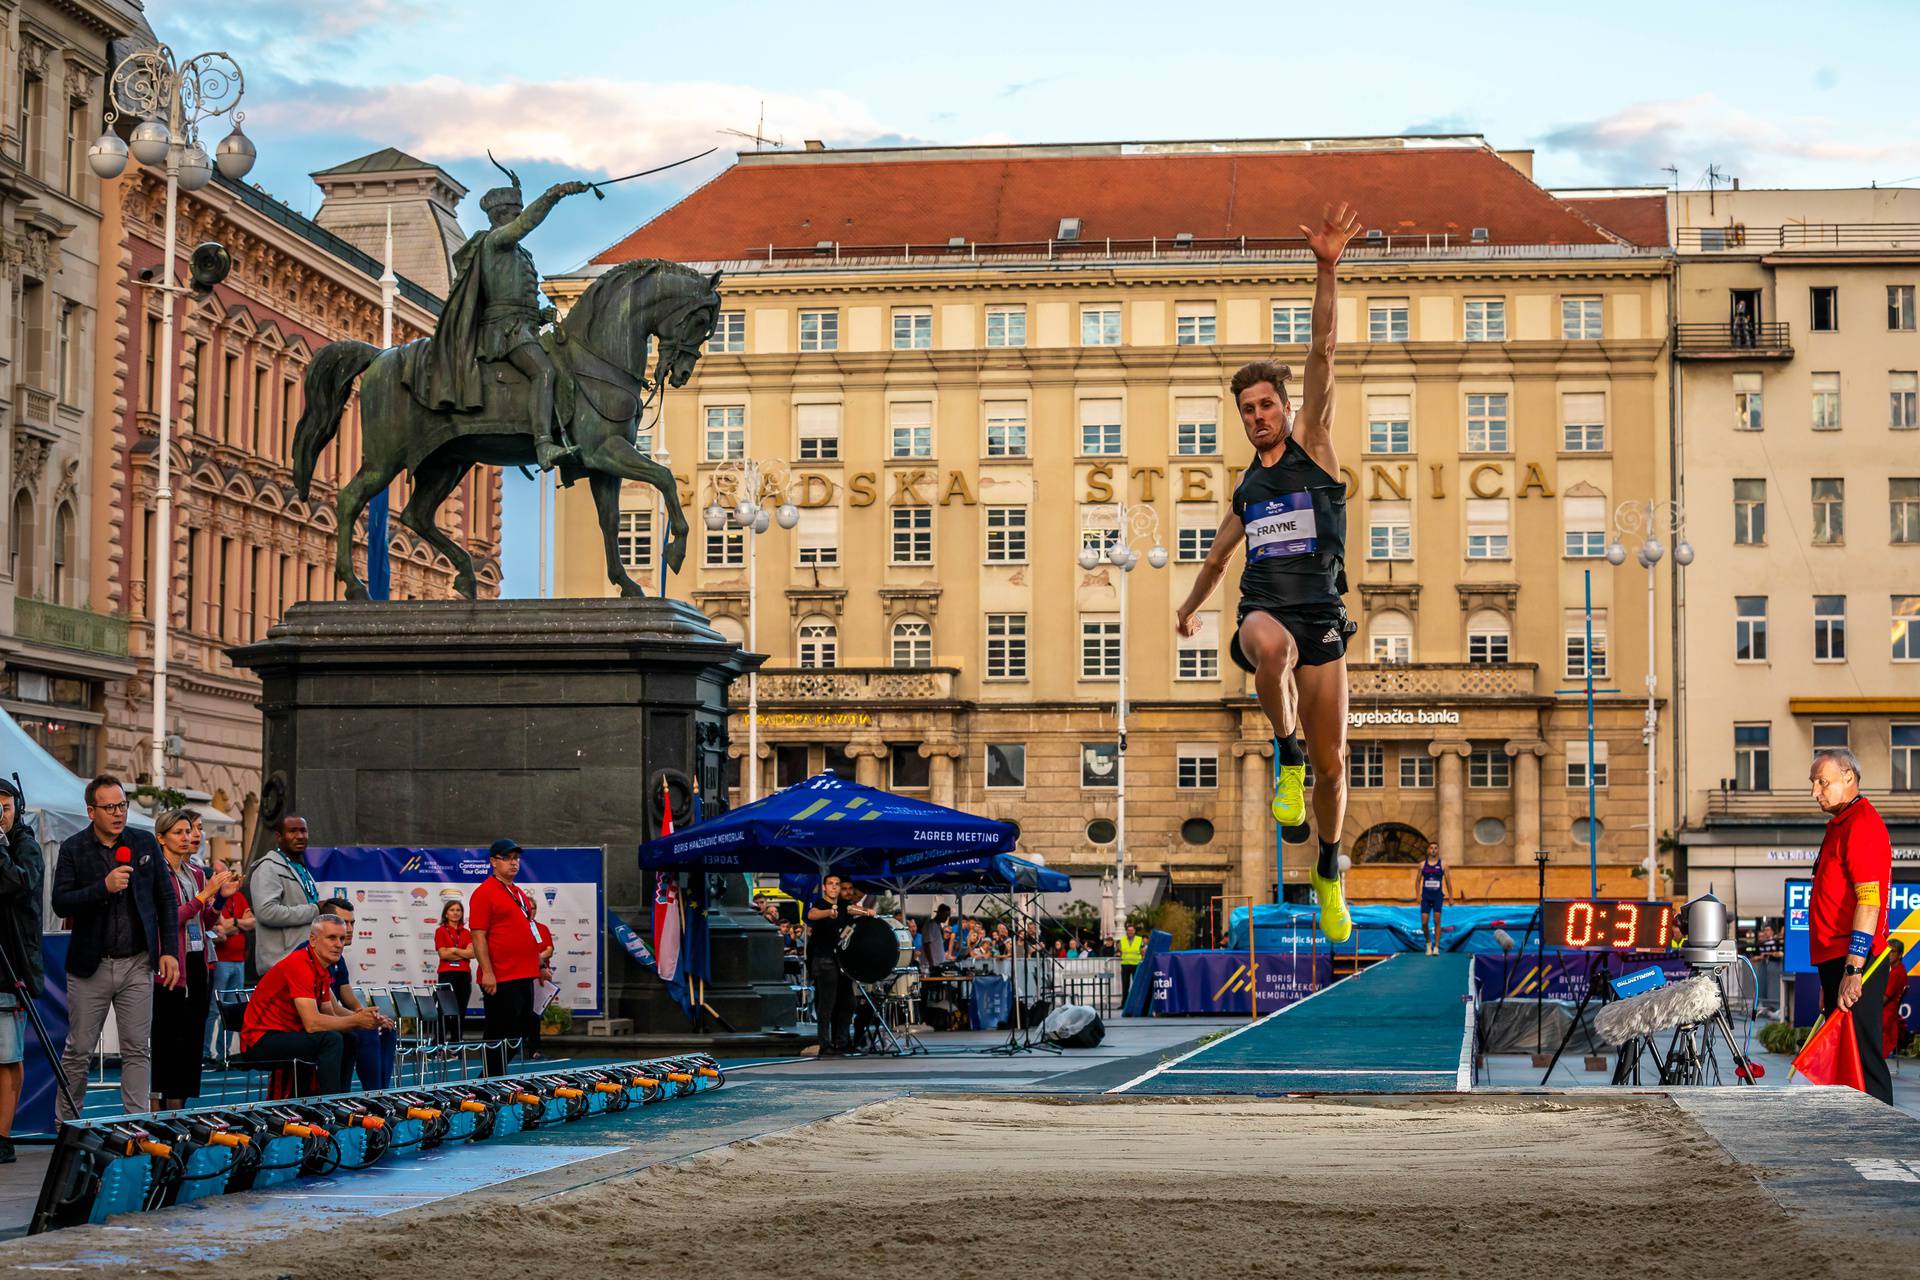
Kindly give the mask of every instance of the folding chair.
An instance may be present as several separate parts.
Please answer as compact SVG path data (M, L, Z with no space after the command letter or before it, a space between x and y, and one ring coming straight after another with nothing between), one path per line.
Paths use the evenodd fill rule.
M415 1083L425 1083L425 1058L427 1046L420 1034L420 1018L411 990L402 986L397 986L372 996L376 1007L396 1023L396 1053L395 1084L404 1079L406 1061L411 1057L415 1062Z
M420 1022L420 1035L426 1046L425 1059L429 1067L429 1082L436 1082L431 1079L433 1066L438 1066L441 1083L447 1078L447 1068L451 1058L450 1040L451 1030L439 1003L436 988L428 987L411 991Z
M449 1063L456 1054L460 1064L460 1079L464 1081L470 1078L469 1051L463 1032L464 1011L460 1009L451 985L441 984L434 989L434 1000L439 1013L442 1032L443 1055Z
M240 1070L243 1085L241 1102L252 1102L300 1095L300 1073L303 1069L310 1075L315 1065L312 1061L297 1058L275 1059L257 1058L244 1054L237 1058L230 1056L227 1049L229 1039L238 1039L242 1031L247 1007L252 995L251 989L232 989L214 994L222 1031L222 1052L221 1101L229 1102L234 1069ZM265 1076L256 1081L254 1072L265 1072Z

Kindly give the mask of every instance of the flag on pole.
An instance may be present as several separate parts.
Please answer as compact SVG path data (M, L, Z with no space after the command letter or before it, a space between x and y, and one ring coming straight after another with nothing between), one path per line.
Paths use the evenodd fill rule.
M1878 1009L1862 1009L1857 1002L1853 1009L1836 1008L1822 1019L1791 1064L1788 1080L1796 1073L1819 1085L1841 1085L1865 1092L1865 1078L1853 1020L1856 1014L1878 1018L1882 1011ZM1869 978L1892 955L1888 947L1868 965L1864 978Z
M673 872L656 871L653 930L656 972L681 1008L691 1014L691 1004L682 957L682 938L683 924ZM663 815L660 836L671 835L674 830L670 788L663 785Z

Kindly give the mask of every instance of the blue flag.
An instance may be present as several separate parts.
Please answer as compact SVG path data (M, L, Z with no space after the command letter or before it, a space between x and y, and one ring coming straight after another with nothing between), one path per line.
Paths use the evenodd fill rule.
M383 489L372 498L367 510L367 585L370 598L374 600L388 600L391 593L391 569L389 539L389 498L387 489Z
M655 956L644 940L618 914L608 911L608 923L610 932L634 961L650 971L656 968Z

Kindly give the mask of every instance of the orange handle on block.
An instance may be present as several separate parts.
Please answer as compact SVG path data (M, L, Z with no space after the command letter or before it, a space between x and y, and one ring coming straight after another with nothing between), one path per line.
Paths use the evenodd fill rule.
M282 1135L318 1139L323 1139L329 1136L328 1130L318 1126L309 1124L289 1122L283 1126Z
M486 1104L470 1099L462 1101L459 1105L459 1110L472 1113L483 1113L487 1111Z
M353 1122L360 1127L371 1130L379 1130L384 1129L386 1123L383 1117L368 1115L361 1115L355 1117Z
M126 1154L131 1155L137 1151L156 1158L165 1158L171 1155L172 1147L168 1144L149 1139L143 1139L135 1141L129 1140Z
M250 1144L250 1136L221 1131L217 1131L208 1134L208 1144L229 1147L245 1146Z
M433 1108L409 1107L406 1113L408 1119L424 1121L439 1118L442 1114L440 1110Z
M670 1072L666 1074L666 1079L673 1082L684 1084L693 1082L694 1077L690 1074L682 1072Z
M720 1072L714 1068L702 1067L697 1069L697 1074L702 1077L712 1079L718 1079L720 1076Z
M533 1105L540 1103L541 1101L540 1097L536 1094L524 1092L518 1092L513 1095L513 1100L522 1104Z
M606 1082L596 1082L594 1088L596 1092L608 1094L617 1094L625 1092L620 1086Z
M658 1089L661 1085L661 1080L644 1076L637 1076L632 1079L632 1086L647 1089Z
M577 1099L584 1096L583 1090L570 1087L557 1087L555 1091L555 1096L567 1099Z

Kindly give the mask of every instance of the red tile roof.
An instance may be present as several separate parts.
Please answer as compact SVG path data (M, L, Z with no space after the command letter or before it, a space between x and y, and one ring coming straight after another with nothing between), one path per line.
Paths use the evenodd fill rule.
M1662 194L1596 197L1569 194L1562 197L1573 208L1607 230L1636 246L1663 248L1669 245L1666 197Z
M1012 147L1000 154L898 159L899 152L743 159L593 259L603 264L650 256L685 261L720 261L765 254L767 245L790 249L835 240L848 252L856 247L943 246L955 235L983 245L1043 242L1055 235L1062 217L1081 218L1083 240L1172 238L1182 231L1206 239L1292 237L1329 202L1348 201L1367 225L1393 235L1449 234L1458 245L1483 226L1494 245L1586 245L1616 243L1613 237L1499 158L1489 147L1456 145L1304 152L1034 154Z

